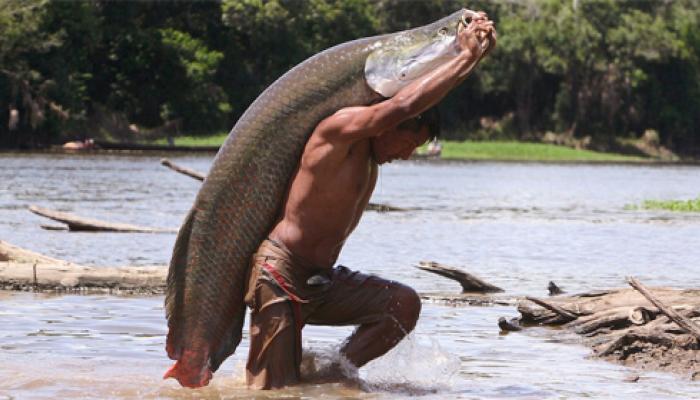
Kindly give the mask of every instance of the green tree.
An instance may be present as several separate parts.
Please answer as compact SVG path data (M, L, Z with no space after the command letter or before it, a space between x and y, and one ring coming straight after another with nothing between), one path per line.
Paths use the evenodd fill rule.
M0 77L0 146L10 147L31 146L39 140L36 135L41 125L45 122L51 101L48 93L55 83L41 71L36 64L36 59L62 43L58 34L42 30L41 23L47 9L47 2L43 0L25 0L21 1L0 3Z
M229 43L225 50L224 69L220 70L219 81L226 82L226 91L236 104L235 115L240 115L264 88L296 64L324 49L346 41L375 34L377 29L371 0L318 0L298 1L276 0L224 0L222 4L224 22L227 27L226 34Z

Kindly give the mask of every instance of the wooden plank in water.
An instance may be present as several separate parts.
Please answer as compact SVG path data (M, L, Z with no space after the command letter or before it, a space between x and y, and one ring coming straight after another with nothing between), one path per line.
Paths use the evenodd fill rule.
M118 223L114 223L81 217L76 215L31 205L29 208L30 211L36 214L68 225L68 230L73 231L112 232L163 233L172 233L177 231L173 229L169 229L146 227L134 225Z

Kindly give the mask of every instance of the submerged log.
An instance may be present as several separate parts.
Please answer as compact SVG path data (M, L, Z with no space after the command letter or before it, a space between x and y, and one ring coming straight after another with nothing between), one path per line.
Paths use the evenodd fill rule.
M548 291L550 296L552 296L559 295L564 293L564 291L560 288L552 281L550 281L548 285Z
M418 208L403 208L380 203L375 203L369 202L365 208L365 210L369 211L384 212L403 212L415 210L418 210Z
M173 233L178 231L171 229L155 228L119 223L114 223L81 217L76 215L31 205L28 209L33 213L66 224L70 231L95 231L110 232L165 233Z
M546 301L530 297L517 303L522 323L545 325L557 325L584 336L584 342L594 350L595 356L617 362L642 368L679 373L694 377L700 377L700 358L698 354L700 340L697 321L700 317L700 290L694 289L647 288L632 277L629 283L637 289L621 289L550 298Z
M498 321L498 325L502 332L510 332L521 331L522 329L523 328L519 326L517 319L512 319L509 321L504 317L500 317Z
M455 268L434 262L421 261L417 267L422 270L436 274L451 279L455 280L461 284L463 293L482 293L503 292L503 289L488 283L468 273Z
M456 307L469 306L489 306L498 305L511 307L515 307L518 302L518 298L511 295L497 295L486 293L459 293L437 292L419 292L420 298L424 301L432 303Z
M178 165L166 158L161 159L161 165L162 165L182 174L198 180L200 181L204 181L206 177L205 175L198 172ZM384 212L400 212L413 210L417 210L417 208L412 208L410 209L397 207L385 204L369 202L365 209L369 211Z

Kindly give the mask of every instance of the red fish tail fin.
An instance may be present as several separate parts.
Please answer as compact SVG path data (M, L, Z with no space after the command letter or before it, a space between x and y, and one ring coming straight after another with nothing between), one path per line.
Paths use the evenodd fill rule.
M183 387L196 388L206 386L212 378L212 371L209 365L207 353L190 350L184 350L181 355L180 359L164 374L164 379L171 378L175 378Z

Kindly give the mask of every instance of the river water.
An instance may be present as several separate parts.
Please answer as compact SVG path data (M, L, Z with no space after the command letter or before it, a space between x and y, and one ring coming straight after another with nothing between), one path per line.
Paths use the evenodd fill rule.
M700 398L700 384L683 377L635 370L587 358L591 353L576 336L539 327L501 336L496 324L498 317L518 315L513 306L455 307L427 301L414 334L391 353L361 369L362 390L335 384L308 385L272 392L246 391L243 366L247 350L247 335L235 355L224 363L209 387L195 391L181 388L174 380L160 380L171 362L164 353L165 325L162 296L126 297L107 295L54 295L0 291L0 398L350 398L393 399L419 395L425 398L503 399L592 398L677 399ZM625 286L624 278L632 274L648 285L700 287L700 214L629 210L624 207L648 199L696 198L700 193L700 166L572 165L517 163L433 163L401 162L382 167L373 201L419 210L394 213L367 212L340 257L340 263L407 283L422 293L459 293L459 284L412 267L424 259L459 267L504 288L509 295L545 296L550 279L569 292ZM25 210L33 204L103 220L177 229L194 199L200 183L161 167L158 156L0 154L0 239L54 257L97 266L167 264L175 234L72 233L40 229L47 221ZM304 331L305 348L327 357L353 328L308 326ZM173 162L206 173L213 155L170 155ZM634 384L624 378L636 374L642 377Z

